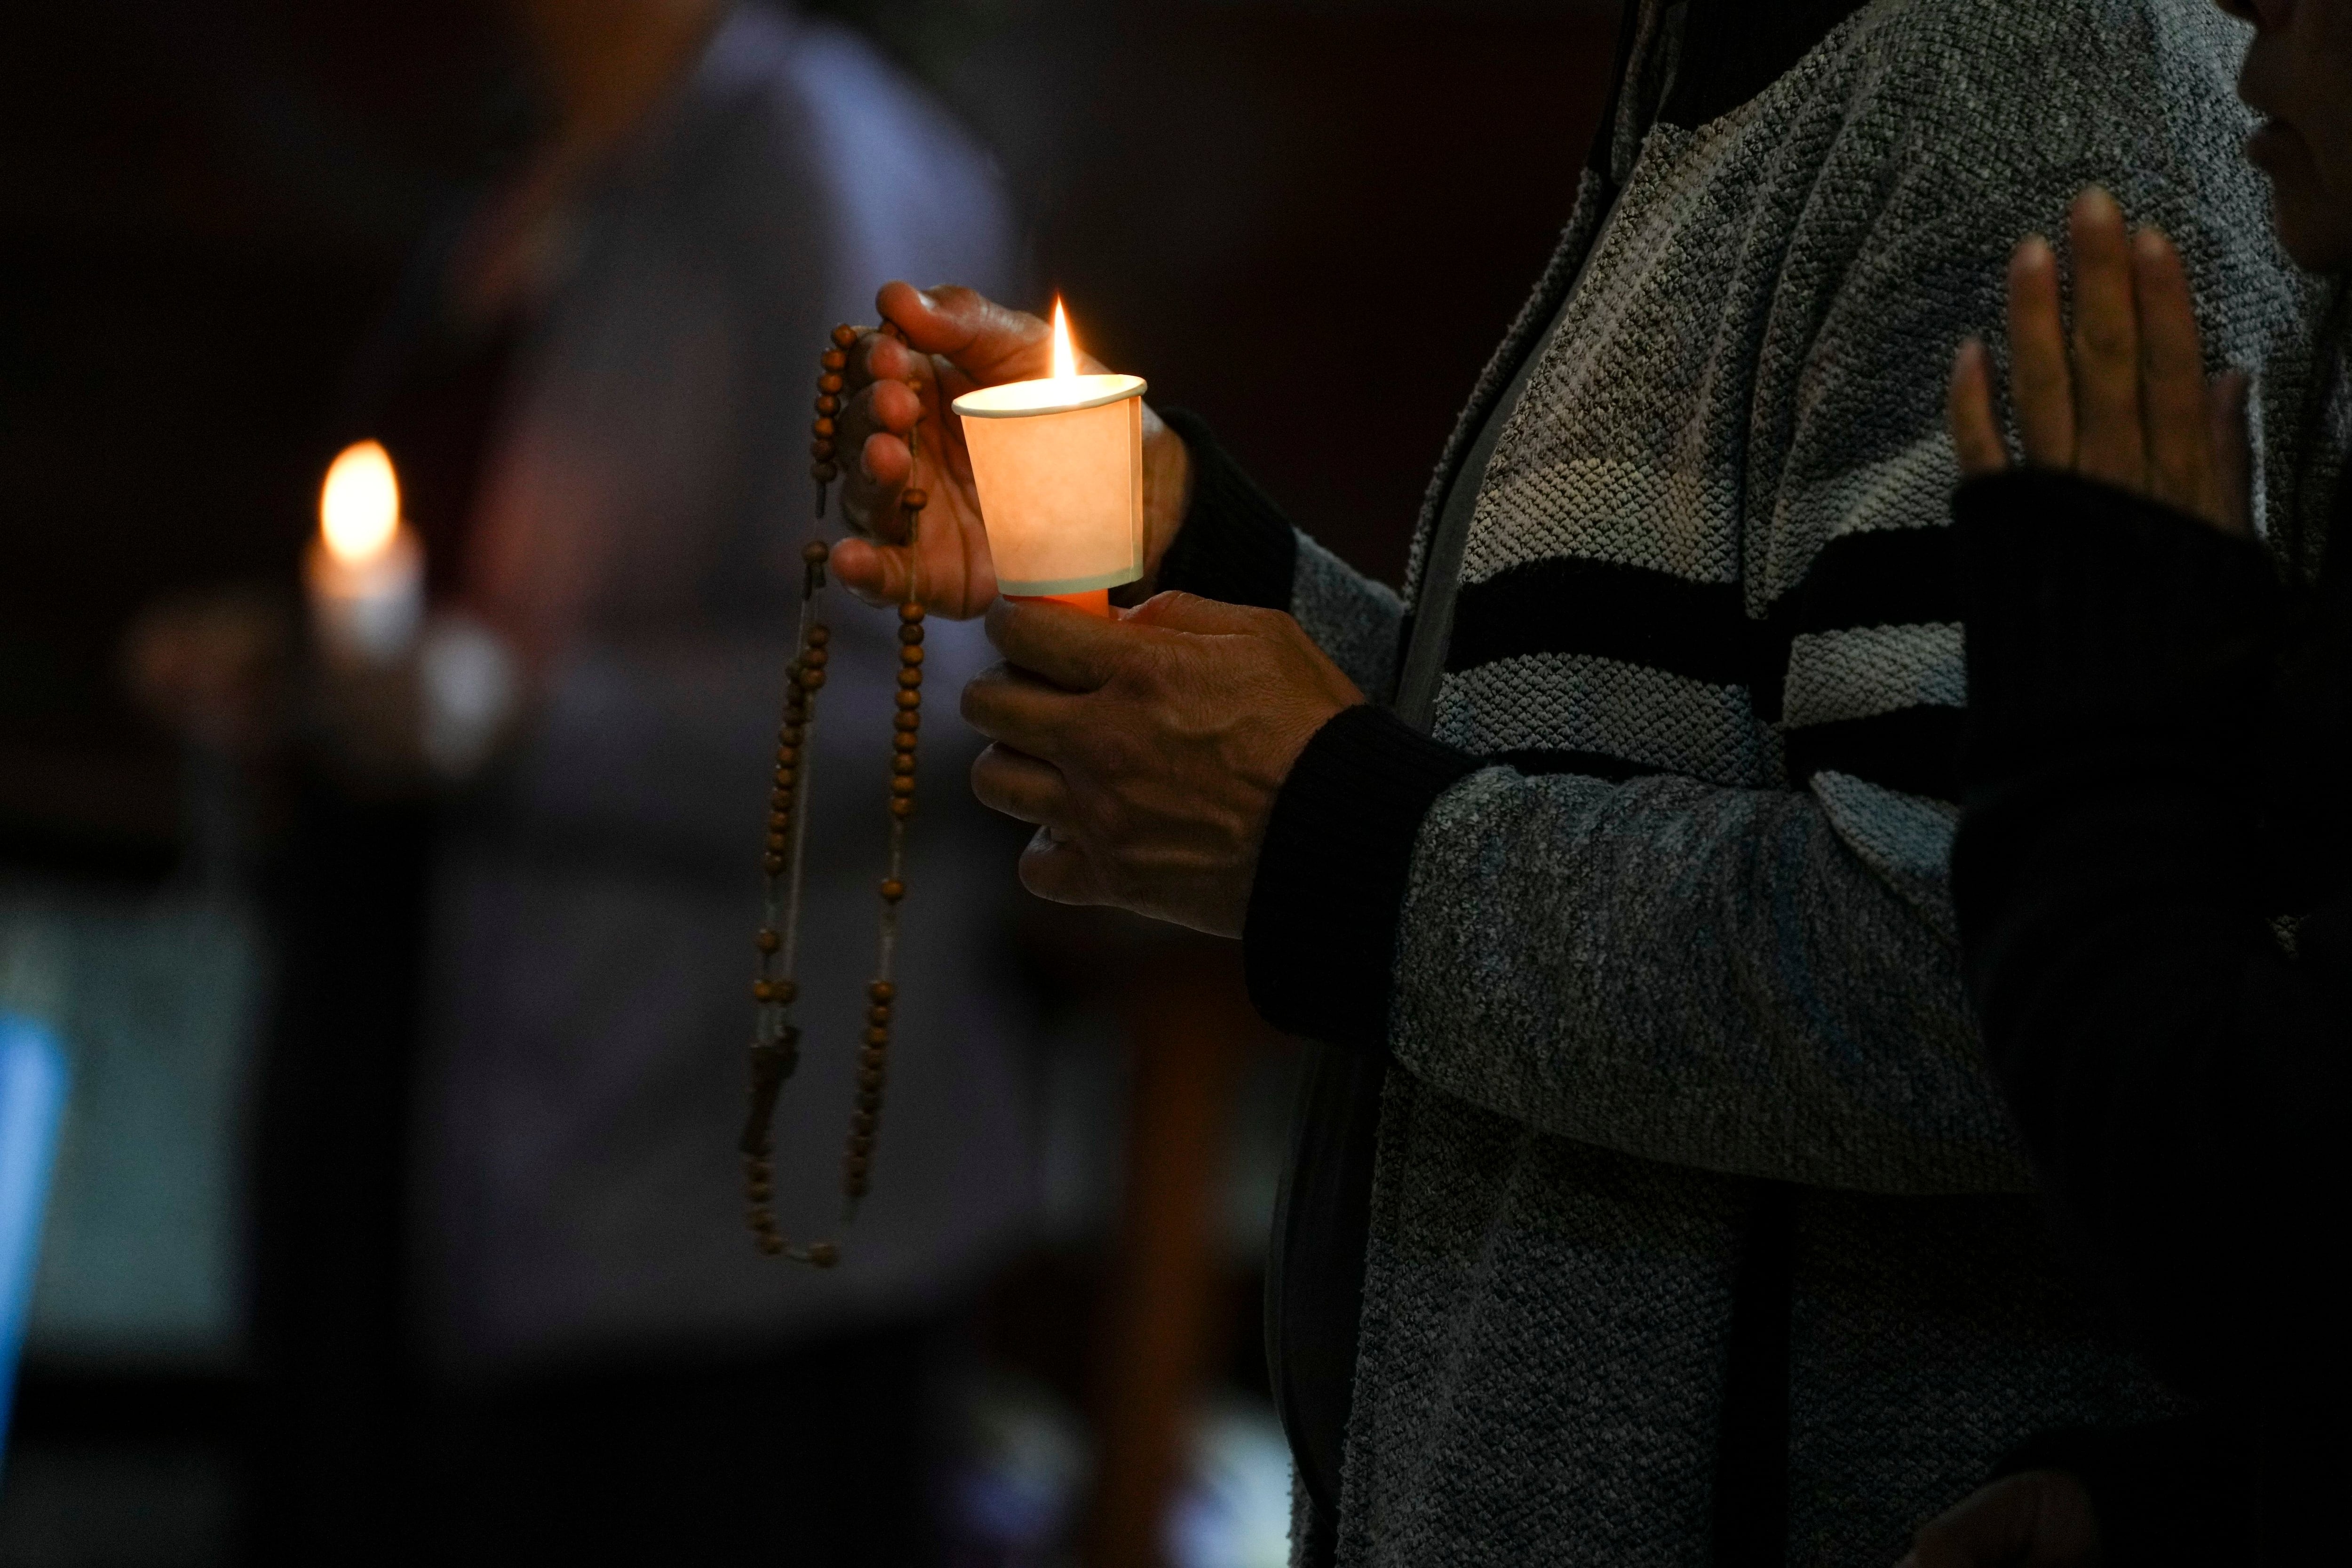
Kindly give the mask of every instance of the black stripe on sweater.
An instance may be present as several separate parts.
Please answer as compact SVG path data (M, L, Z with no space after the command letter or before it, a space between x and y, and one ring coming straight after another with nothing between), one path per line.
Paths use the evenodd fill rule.
M1750 669L1749 630L1736 584L1697 583L1672 574L1582 558L1557 557L1512 567L1461 590L1444 668L1456 674L1507 658L1553 654L1597 656L1653 668L1714 684L1744 684Z
M1870 531L1841 538L1823 549L1799 586L1780 598L1760 620L1745 616L1735 585L1700 583L1659 571L1579 558L1554 558L1511 568L1462 590L1445 668L1455 675L1506 658L1579 654L1636 664L1712 684L1746 687L1760 720L1780 722L1792 645L1798 637L1885 626L1948 623L1959 617L1953 536L1944 528ZM1787 734L1790 773L1799 783L1832 768L1910 793L1957 799L1958 710L1919 708L1791 731ZM1532 773L1572 772L1618 781L1659 770L1601 753L1547 752L1522 754L1559 762L1524 767L1516 756L1498 759Z
M1456 674L1507 658L1556 654L1601 657L1653 668L1712 684L1748 686L1760 718L1778 722L1791 647L1799 636L1874 626L1947 622L1958 618L1955 554L1948 529L1871 531L1842 538L1822 550L1799 587L1779 599L1760 621L1746 616L1735 584L1699 583L1665 572L1580 558L1554 558L1513 567L1462 590L1445 669Z

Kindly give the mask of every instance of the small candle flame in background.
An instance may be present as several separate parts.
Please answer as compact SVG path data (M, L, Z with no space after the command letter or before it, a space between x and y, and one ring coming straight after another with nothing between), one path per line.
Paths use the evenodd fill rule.
M1053 379L1059 381L1076 380L1078 376L1076 358L1063 302L1057 296L1055 306L1053 342Z
M355 566L380 558L391 548L400 521L400 497L396 477L387 452L378 442L367 441L352 445L337 457L326 475L320 497L321 536L328 552L340 562Z

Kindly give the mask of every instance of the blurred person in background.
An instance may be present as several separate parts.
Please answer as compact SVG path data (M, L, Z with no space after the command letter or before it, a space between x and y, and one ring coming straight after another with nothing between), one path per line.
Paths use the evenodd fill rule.
M936 108L851 34L772 5L709 0L510 0L554 111L526 161L432 245L394 322L360 367L349 434L382 438L399 465L444 610L419 658L368 681L322 680L318 729L342 791L362 799L439 788L452 795L431 839L419 1027L403 1185L415 1237L402 1295L436 1395L414 1485L374 1494L392 1519L332 1518L308 1500L351 1479L289 1405L264 1514L310 1510L318 1534L265 1527L295 1554L362 1555L405 1536L424 1550L691 1561L923 1562L930 1553L931 1400L954 1309L1025 1218L1031 1160L1020 1055L1032 1021L1002 953L1006 840L960 788L930 791L913 836L896 1064L871 1199L843 1234L837 1195L884 847L896 621L836 598L835 658L814 760L816 816L802 963L806 1057L777 1120L778 1217L793 1237L842 1236L845 1262L827 1275L759 1257L743 1227L740 1133L760 900L757 859L812 499L806 433L825 335L893 275L986 277L1012 289L1014 230L992 163ZM297 932L283 1054L333 1056L372 1011L366 954ZM236 683L187 655L199 643L258 665L237 638L168 624L146 637L150 689L217 697ZM940 626L928 647L941 680L979 668L979 628ZM299 1092L273 1114L298 1124L368 1113L344 1092ZM342 1143L313 1136L314 1216L333 1209ZM959 726L941 720L924 756L935 777L960 779ZM308 1268L298 1225L268 1253L279 1272ZM292 1317L368 1310L327 1289Z

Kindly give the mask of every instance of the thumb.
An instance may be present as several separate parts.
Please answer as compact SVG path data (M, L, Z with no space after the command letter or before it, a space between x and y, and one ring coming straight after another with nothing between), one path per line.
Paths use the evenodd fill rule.
M1287 619L1277 611L1230 604L1177 591L1162 592L1125 614L1123 619L1129 624L1196 635L1247 635L1265 632L1270 620Z
M968 288L950 285L921 291L905 281L892 281L881 289L876 301L884 320L895 325L915 351L942 357L978 385L1043 377L1051 373L1051 328L1036 317L1005 307Z

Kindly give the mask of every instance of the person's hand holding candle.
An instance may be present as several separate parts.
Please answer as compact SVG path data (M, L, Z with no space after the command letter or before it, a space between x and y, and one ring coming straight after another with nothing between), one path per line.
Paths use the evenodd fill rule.
M1169 593L1106 622L1056 605L1001 602L989 612L988 632L1008 662L973 681L963 697L964 718L992 743L973 766L972 785L982 804L1041 828L1021 861L1021 879L1032 892L1058 903L1116 906L1217 935L1240 936L1274 798L1308 742L1333 716L1366 700L1288 615Z
M850 588L878 603L904 599L912 580L927 605L941 614L965 618L983 612L998 592L961 422L949 410L956 398L979 388L1045 378L1053 374L1051 323L994 303L968 289L946 288L922 291L895 281L881 290L877 307L906 340L869 332L851 353L835 443L842 456L844 511L861 537L843 542L832 556L835 573ZM1146 407L1142 410L1146 584L1182 521L1191 467L1181 440ZM928 497L920 541L908 543L898 500L908 488L921 489ZM921 419L914 456L906 439ZM1104 367L1082 359L1079 370L1097 374Z

